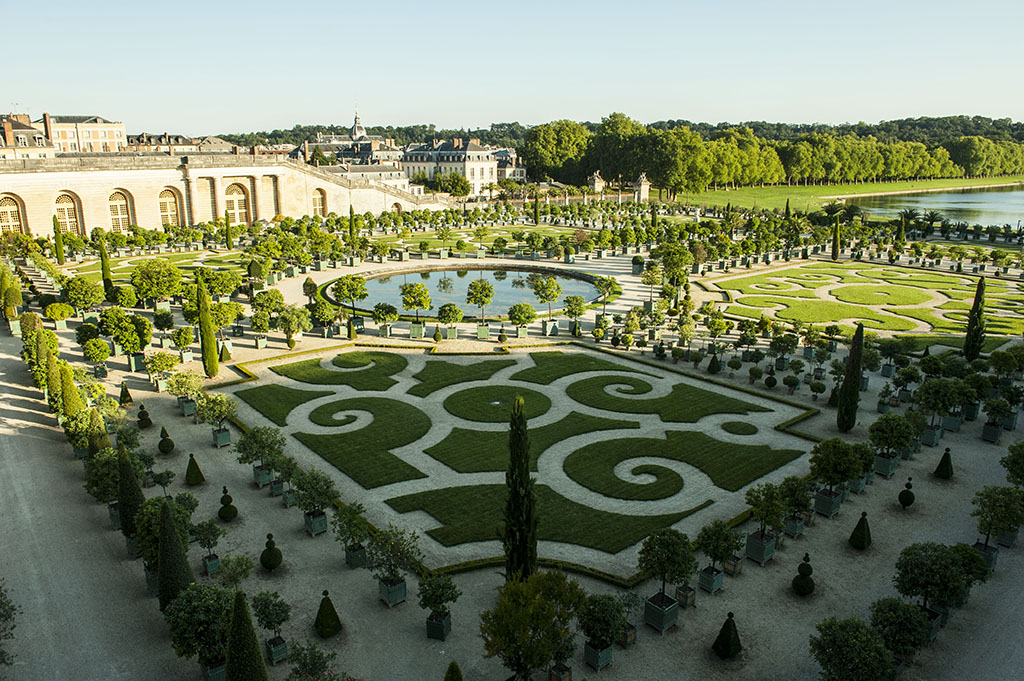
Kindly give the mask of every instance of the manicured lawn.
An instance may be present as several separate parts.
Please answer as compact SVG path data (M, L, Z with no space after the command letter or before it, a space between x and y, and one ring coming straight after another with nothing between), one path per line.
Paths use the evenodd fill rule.
M788 298L777 296L746 296L738 299L737 303L759 310L742 312L742 308L735 305L728 308L728 312L755 318L759 317L761 312L773 310L776 318L784 320L794 320L812 324L825 324L847 320L861 321L866 328L893 331L911 331L917 326L897 316L875 311L867 307L830 301ZM901 308L901 314L906 312Z
M517 395L524 397L526 418L530 419L545 413L550 409L551 403L547 396L536 391L516 386L499 385L469 388L452 394L444 402L444 407L450 414L467 420L481 422L508 422L513 401Z
M943 346L958 349L962 349L964 342L963 335L952 336L934 335L897 335L898 339L910 339L912 352L921 352L926 347ZM982 353L989 353L1012 339L1008 337L987 335L982 346Z
M351 419L337 420L333 414L347 410L371 412L373 420L367 427L354 431L324 434L295 433L294 437L365 488L370 489L392 483L426 477L423 473L389 451L416 441L427 433L431 424L427 415L414 407L398 400L374 397L361 397L335 401L317 408L310 415L310 420L318 425L330 426L350 424Z
M455 427L443 440L424 451L434 458L460 473L495 472L505 471L508 466L508 433L504 431L475 431ZM605 430L639 428L637 422L609 419L571 412L560 421L530 430L530 469L536 472L538 459L542 453L555 443L573 436Z
M547 385L557 380L573 374L592 371L614 371L639 373L651 376L628 366L589 355L553 351L529 353L534 362L535 366L520 371L511 376L511 379Z
M321 397L332 395L332 391L308 391L271 384L237 391L235 395L244 401L274 423L282 427L287 425L287 415L294 409L302 404Z
M887 286L854 285L837 287L830 292L841 302L859 305L919 305L927 302L933 298L922 291L908 287L891 285Z
M722 429L728 433L736 435L753 435L759 432L759 429L754 425L746 422L738 421L730 421L722 424Z
M502 359L498 360L487 360L466 365L457 364L441 360L433 360L426 362L425 367L413 377L422 382L408 389L408 394L420 397L426 397L436 391L455 384L489 379L495 372L518 363L513 359Z
M664 422L695 422L710 414L723 413L747 414L753 412L770 411L765 408L711 391L681 383L674 385L669 395L651 399L634 399L611 394L607 390L623 395L642 395L652 391L651 386L643 379L627 376L597 376L578 381L568 386L566 392L575 401L591 407L624 414L658 414Z
M359 391L380 391L387 390L397 382L391 376L405 369L408 363L405 357L399 354L371 351L356 351L340 354L332 360L332 364L343 369L355 369L350 371L334 371L321 367L321 360L317 358L271 367L271 371L296 381L310 384L325 385L347 385Z
M644 464L633 469L633 473L644 473L655 476L655 480L649 483L628 482L614 475L614 469L620 462L639 457L654 457L683 462L697 467L710 477L717 486L730 491L736 491L782 465L802 455L798 450L775 450L765 445L743 445L718 441L698 431L669 431L666 439L634 438L601 441L577 450L566 459L564 469L573 480L594 491L610 497L634 500L661 499L675 494L683 488L683 480L676 472L655 464Z
M653 516L623 515L594 509L569 500L542 484L535 485L537 501L538 539L578 545L614 554L636 544L654 531L671 525L712 503L709 499L698 506L674 514ZM503 522L502 515L506 492L505 485L474 485L426 491L390 499L385 502L399 513L425 510L443 526L426 531L429 536L446 546L497 539Z

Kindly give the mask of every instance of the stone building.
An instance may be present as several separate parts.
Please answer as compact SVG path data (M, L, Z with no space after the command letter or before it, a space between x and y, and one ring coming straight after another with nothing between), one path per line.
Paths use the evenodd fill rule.
M412 178L423 172L428 180L433 180L436 176L451 173L461 174L470 182L470 196L485 194L487 185L498 182L498 165L496 157L490 149L480 145L479 140L458 138L451 140L434 140L428 143L409 146L404 153L403 166L408 177Z
M280 215L347 214L351 204L357 213L448 207L441 198L415 195L389 184L382 178L334 173L277 156L229 154L173 155L95 154L53 158L0 160L0 231L20 231L37 236L52 234L52 216L56 216L62 230L86 234L96 227L123 232L130 224L152 229L165 225L194 224L210 221L227 214L232 224L246 224Z
M27 115L11 113L0 117L0 124L2 128L0 135L0 159L27 159L50 158L56 156L56 150L50 140L42 133L31 125L31 121Z
M127 136L123 122L110 121L99 116L81 116L53 115L44 113L42 118L33 122L33 126L51 140L58 152L114 152L123 151L127 141Z

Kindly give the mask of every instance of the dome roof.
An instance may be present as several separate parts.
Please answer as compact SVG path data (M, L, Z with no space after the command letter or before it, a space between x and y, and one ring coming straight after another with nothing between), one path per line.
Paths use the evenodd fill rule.
M354 123L350 130L350 138L353 140L357 140L367 136L365 129L361 126L358 114L356 114L354 118Z

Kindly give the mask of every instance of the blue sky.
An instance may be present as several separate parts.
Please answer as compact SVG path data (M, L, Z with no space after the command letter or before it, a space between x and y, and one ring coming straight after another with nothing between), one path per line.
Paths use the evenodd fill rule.
M296 123L348 123L357 104L364 124L436 123L439 127L478 127L503 120L534 124L560 118L594 120L618 110L644 122L666 119L721 121L850 122L963 113L1024 120L1020 34L1024 21L1024 4L1020 0L977 3L936 1L790 2L535 2L392 1L379 3L342 1L141 3L118 0L96 4L56 0L47 5L47 20L5 31L3 50L6 60L0 109L71 114L96 114L125 122L129 132L178 132L191 135L288 127Z

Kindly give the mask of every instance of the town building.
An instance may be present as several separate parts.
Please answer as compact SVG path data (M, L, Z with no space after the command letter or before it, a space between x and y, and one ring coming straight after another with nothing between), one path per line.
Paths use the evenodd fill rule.
M485 194L489 185L498 181L497 169L498 165L496 157L489 148L482 146L478 139L468 139L456 138L452 140L433 140L426 144L411 145L406 148L402 164L408 177L425 176L428 181L432 181L435 177L449 173L457 173L462 175L470 182L470 196Z
M28 159L51 158L55 156L57 151L49 139L32 125L28 115L11 113L0 117L0 124L2 124L2 134L0 134L0 159Z
M114 152L123 151L127 141L127 136L123 122L110 121L99 116L52 115L45 112L42 117L31 124L49 138L58 152Z

